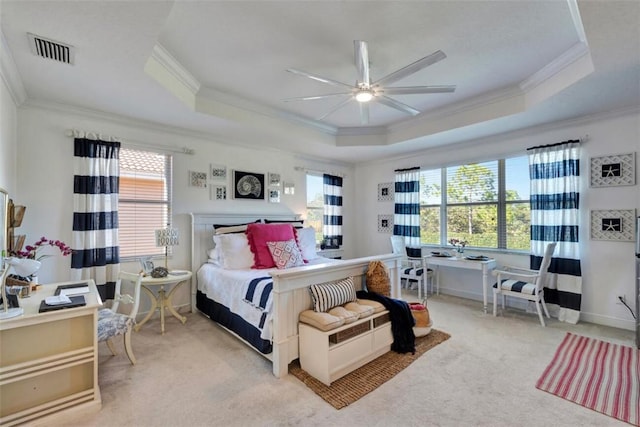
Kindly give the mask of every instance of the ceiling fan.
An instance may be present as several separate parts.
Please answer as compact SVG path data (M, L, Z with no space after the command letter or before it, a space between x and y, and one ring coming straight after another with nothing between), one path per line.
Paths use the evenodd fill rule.
M415 116L421 112L417 109L386 96L390 95L425 94L434 93L449 93L455 91L456 85L393 87L387 86L446 58L445 53L439 50L404 67L389 74L381 79L372 82L369 71L368 45L366 41L354 40L355 63L358 73L357 79L354 86L293 68L285 70L291 73L307 77L320 82L349 89L345 92L321 95L299 97L284 99L285 102L314 100L348 96L317 120L322 120L355 99L359 104L360 108L361 124L369 124L369 102L374 101L408 114Z

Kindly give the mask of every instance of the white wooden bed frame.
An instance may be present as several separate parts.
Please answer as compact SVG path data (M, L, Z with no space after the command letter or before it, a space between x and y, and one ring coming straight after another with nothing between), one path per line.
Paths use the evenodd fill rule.
M288 364L299 357L298 319L299 313L312 307L312 303L308 290L309 285L341 279L352 276L358 290L363 287L366 271L370 262L376 260L383 261L389 270L392 286L390 295L394 298L400 298L399 272L402 256L394 254L373 256L294 268L272 272L273 282L273 350L271 354L261 354L272 361L274 375L279 378L288 374ZM192 251L191 255L192 261L191 311L196 312L197 272L201 265L207 262L207 250L213 247L213 224L236 224L252 222L258 219L264 219L288 221L300 218L294 214L234 214L192 213Z

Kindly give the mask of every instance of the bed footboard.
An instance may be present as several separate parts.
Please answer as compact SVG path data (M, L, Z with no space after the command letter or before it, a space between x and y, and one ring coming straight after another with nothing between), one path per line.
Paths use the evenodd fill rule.
M402 257L394 254L389 254L342 261L338 263L330 263L294 268L272 272L274 313L273 320L273 374L279 378L285 376L288 372L288 364L299 357L298 318L301 312L312 307L311 299L308 290L310 285L353 277L356 289L362 289L365 283L365 277L368 266L371 261L381 261L387 266L391 281L391 297L400 299L400 286L399 273Z

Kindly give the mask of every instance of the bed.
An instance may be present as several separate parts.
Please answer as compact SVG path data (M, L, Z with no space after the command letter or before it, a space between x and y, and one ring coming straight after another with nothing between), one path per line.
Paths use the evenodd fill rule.
M395 254L389 254L346 260L319 259L303 266L284 269L267 269L243 271L238 275L230 274L225 278L221 267L208 263L209 251L213 246L214 224L244 224L266 219L285 222L299 219L295 214L233 214L191 213L192 231L192 271L198 272L192 276L191 297L191 312L199 311L214 321L272 362L273 374L279 378L288 374L288 365L299 357L298 344L298 313L313 307L308 289L310 285L353 277L357 290L364 286L366 271L370 261L381 260L388 268L391 280L391 297L400 298L399 275L402 257ZM239 300L254 307L255 313L246 319L239 315ZM227 287L233 289L230 295L223 290L210 290L224 282L228 283ZM270 286L268 297L264 289ZM262 321L262 328L254 326Z

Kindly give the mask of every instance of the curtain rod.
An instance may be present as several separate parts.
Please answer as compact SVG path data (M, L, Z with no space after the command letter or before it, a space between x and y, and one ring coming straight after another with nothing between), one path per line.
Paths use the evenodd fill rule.
M83 138L113 142L119 141L135 147L146 148L155 148L170 152L191 155L195 154L194 150L187 147L177 148L172 146L148 143L139 141L129 140L124 141L120 138L116 136L107 135L96 132L90 132L74 129L67 129L65 133L67 137L79 138Z
M312 169L305 168L300 166L293 167L295 168L293 169L297 171L302 171L307 173L324 174L328 174L341 177L343 178L347 176L346 174L342 173L338 173L324 170Z
M535 146L527 148L527 151L541 148L545 148L562 145L564 144L575 143L583 143L589 140L589 135L587 134L581 138L574 140L570 140L544 145Z

